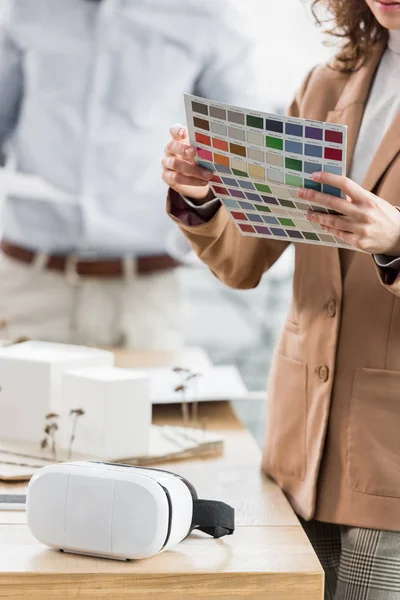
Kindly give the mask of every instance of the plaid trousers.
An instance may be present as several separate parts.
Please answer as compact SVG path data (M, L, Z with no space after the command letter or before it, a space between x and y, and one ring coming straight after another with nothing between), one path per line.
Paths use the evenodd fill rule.
M400 533L343 526L315 521L306 522L301 520L302 525L312 544L325 572L325 600L400 600Z

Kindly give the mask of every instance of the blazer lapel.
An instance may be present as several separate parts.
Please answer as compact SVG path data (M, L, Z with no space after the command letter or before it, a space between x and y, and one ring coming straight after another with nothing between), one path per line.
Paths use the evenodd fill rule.
M363 182L363 187L372 192L389 166L400 152L400 111L387 131L376 153Z
M348 131L347 137L348 141L347 147L346 168L347 174L350 173L354 152L366 105L373 80L382 55L386 47L386 44L380 44L374 50L368 63L352 75L350 77L334 109L329 112L326 121L339 124L347 125Z

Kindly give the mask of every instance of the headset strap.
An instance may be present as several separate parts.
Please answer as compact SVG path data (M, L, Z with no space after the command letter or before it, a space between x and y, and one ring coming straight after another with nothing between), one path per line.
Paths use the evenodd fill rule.
M234 509L230 506L222 502L208 500L194 499L193 504L193 508L192 529L197 529L215 538L219 538L224 536L233 534L235 527L235 516Z

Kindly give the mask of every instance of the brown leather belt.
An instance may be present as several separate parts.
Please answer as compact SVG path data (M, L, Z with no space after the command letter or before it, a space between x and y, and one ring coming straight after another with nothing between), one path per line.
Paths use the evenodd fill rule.
M116 259L82 260L77 259L74 265L74 269L77 274L81 276L108 277L120 277L124 275L125 271L124 259ZM151 274L159 271L163 271L178 267L180 263L171 257L165 254L135 258L137 274ZM27 249L11 243L3 239L0 243L0 250L7 256L18 261L29 264L33 263L37 256L36 252ZM49 255L45 265L47 269L58 271L66 271L70 257L63 255Z

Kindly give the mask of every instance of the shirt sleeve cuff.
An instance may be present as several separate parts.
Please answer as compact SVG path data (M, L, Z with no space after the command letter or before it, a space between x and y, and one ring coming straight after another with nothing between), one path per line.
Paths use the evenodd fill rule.
M170 194L171 204L171 214L178 219L185 225L190 226L196 226L204 224L210 221L216 214L221 206L221 202L217 198L209 201L201 205L196 205L193 200L183 196L171 190Z
M385 255L377 254L379 255L373 255L373 259L378 267L383 281L385 285L392 285L398 281L400 277L400 257L398 258Z
M400 271L400 257L396 258L397 257L386 256L388 255L375 254L374 259L376 263L379 267L386 268L390 268L397 271Z

